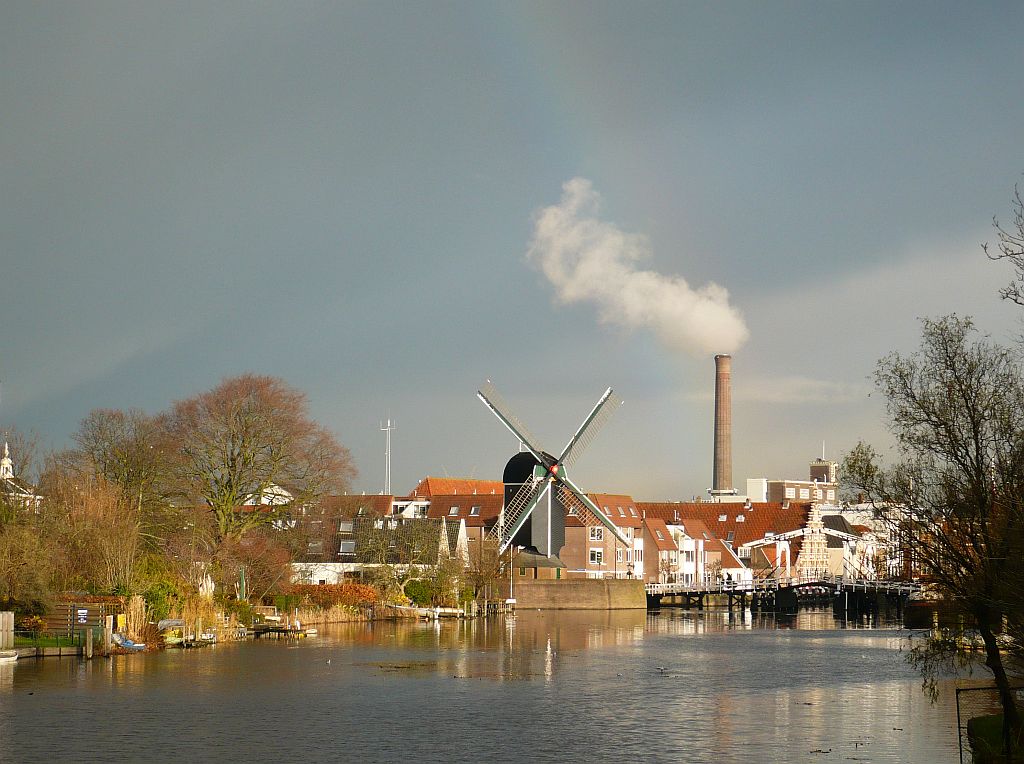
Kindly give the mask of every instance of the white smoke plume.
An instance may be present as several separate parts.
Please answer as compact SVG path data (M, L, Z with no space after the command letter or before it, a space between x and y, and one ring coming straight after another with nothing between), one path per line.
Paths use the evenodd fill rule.
M534 235L528 251L528 259L539 268L556 289L559 300L565 303L590 301L596 304L602 322L620 325L629 329L650 328L668 348L698 355L733 352L748 338L748 331L739 310L729 305L727 289L711 282L695 290L680 276L667 276L648 270L637 270L637 263L650 256L650 245L645 235L624 233L615 225L596 219L600 198L587 179L575 178L564 184L561 203L540 210L535 217Z

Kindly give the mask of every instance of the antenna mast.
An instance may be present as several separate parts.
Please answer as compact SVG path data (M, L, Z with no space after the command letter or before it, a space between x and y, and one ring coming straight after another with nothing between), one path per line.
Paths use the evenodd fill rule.
M394 426L389 417L385 425L381 423L380 430L386 433L385 466L384 495L391 495L391 477L392 473L391 464L391 432Z

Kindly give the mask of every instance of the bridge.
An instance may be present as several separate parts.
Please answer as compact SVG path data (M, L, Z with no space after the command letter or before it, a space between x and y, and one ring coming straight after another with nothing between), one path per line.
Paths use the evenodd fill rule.
M801 604L831 604L837 612L852 613L876 612L882 602L893 603L900 611L907 597L922 590L919 583L910 581L860 578L848 576L807 576L788 578L762 578L743 581L721 581L692 584L674 583L650 583L644 585L649 609L657 609L667 603L680 607L703 609L707 598L711 596L726 597L729 608L750 606L754 610L769 610L779 612L795 612ZM673 602L662 603L667 598Z

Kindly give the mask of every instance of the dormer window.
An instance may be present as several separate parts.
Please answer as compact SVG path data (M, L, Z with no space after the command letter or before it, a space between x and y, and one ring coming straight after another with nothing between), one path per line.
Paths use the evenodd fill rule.
M720 514L718 517L718 521L721 522L726 522L727 520L727 515L725 514Z
M737 514L736 521L739 522L745 522L745 517L743 514L739 514L738 516Z

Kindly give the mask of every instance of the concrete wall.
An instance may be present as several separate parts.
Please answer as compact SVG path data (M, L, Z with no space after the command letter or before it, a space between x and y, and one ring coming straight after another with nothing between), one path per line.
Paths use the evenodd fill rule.
M646 609L646 597L641 580L601 579L538 580L516 579L513 593L517 609L600 610ZM508 596L508 581L503 583L502 596Z

